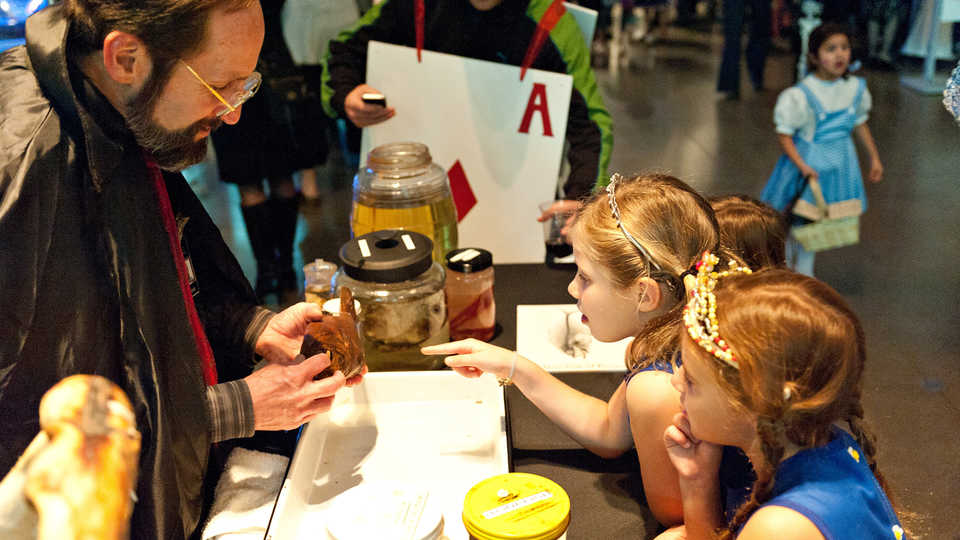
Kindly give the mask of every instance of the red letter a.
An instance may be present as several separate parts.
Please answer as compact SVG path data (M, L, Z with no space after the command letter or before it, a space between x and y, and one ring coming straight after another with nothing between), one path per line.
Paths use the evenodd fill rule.
M519 130L520 133L529 133L530 125L534 111L539 111L542 119L543 131L543 136L553 136L547 103L546 90L544 83L534 83L533 87Z

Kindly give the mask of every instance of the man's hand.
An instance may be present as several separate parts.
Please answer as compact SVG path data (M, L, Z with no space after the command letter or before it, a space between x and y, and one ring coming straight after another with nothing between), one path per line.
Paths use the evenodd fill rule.
M328 355L324 353L309 358L298 364L285 365L270 363L245 378L253 400L255 430L286 430L293 429L309 421L318 414L325 412L330 409L336 392L347 383L341 371L337 371L331 376L314 382L313 378L330 365Z
M323 313L320 307L312 303L300 302L284 310L272 318L258 339L255 348L256 353L272 363L291 364L300 352L307 326L312 322L323 320Z
M389 119L395 115L395 109L391 107L387 107L366 103L362 99L363 93L380 93L377 89L365 84L361 84L353 89L346 97L344 103L344 108L348 119L357 126L361 128L380 123Z

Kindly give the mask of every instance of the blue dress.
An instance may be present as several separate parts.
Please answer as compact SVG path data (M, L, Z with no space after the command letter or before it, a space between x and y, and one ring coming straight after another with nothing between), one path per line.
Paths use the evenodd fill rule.
M869 467L862 449L850 434L838 428L832 430L833 439L824 446L800 451L783 462L776 472L771 499L760 506L779 506L789 508L808 518L819 530L826 540L853 539L879 539L902 540L906 536L890 503Z
M797 85L803 92L817 120L812 140L808 141L798 135L793 135L793 140L802 159L819 174L819 180L828 209L828 217L837 218L861 215L867 206L862 176L851 133L856 126L858 108L866 86L863 79L857 79L859 83L854 99L849 106L833 111L827 111L809 88L802 82ZM793 205L792 213L811 220L816 220L822 217L811 189L797 167L786 155L781 155L761 195L761 199L779 211L786 211Z

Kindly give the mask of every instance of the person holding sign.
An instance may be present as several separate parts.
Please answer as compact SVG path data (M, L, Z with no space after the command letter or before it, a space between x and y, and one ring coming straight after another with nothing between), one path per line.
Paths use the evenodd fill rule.
M389 105L389 94L365 84L367 44L372 40L489 61L569 74L574 81L566 133L569 149L570 174L563 187L564 198L541 216L541 221L556 212L571 211L579 205L577 201L606 183L606 171L612 147L612 121L604 105L591 68L589 50L573 18L564 11L563 2L547 0L471 0L467 2L445 2L422 0L384 0L366 13L356 26L343 32L331 42L324 66L323 102L328 115L346 118L360 128L389 120L398 112ZM375 94L385 99L372 99Z

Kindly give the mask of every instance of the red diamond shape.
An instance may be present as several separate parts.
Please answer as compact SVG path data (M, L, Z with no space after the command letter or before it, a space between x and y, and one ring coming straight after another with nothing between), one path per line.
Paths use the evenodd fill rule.
M462 221L469 211L476 205L477 201L476 197L473 192L459 160L457 160L448 172L453 200L457 210L458 222Z

